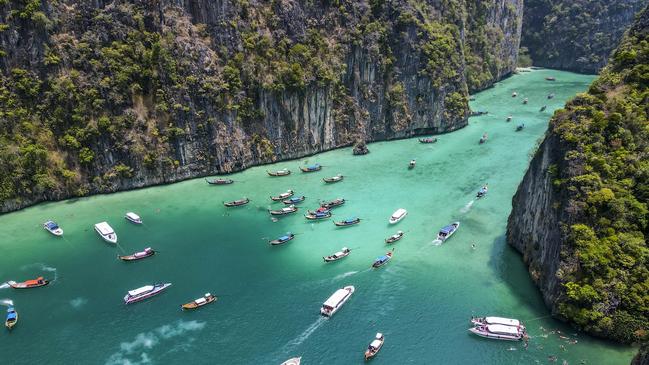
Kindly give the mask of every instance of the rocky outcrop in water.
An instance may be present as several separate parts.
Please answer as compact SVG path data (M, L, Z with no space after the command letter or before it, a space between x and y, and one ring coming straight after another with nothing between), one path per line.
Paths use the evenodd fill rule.
M553 116L547 133L513 199L513 209L508 221L507 236L508 243L521 253L533 280L539 287L546 303L554 315L594 335L628 343L647 339L649 315L649 248L647 243L649 208L649 141L649 9L645 8L613 54L609 63L586 93L579 95Z
M443 1L439 2L322 0L218 1L18 1L0 1L0 211L5 212L43 201L141 187L211 174L234 172L254 165L299 157L352 144L358 140L373 141L452 131L467 125L469 91L486 87L514 70L520 36L522 0Z
M521 45L527 48L534 65L585 73L596 73L606 65L609 55L618 44L628 26L632 23L637 12L648 3L645 0L526 0L525 4Z

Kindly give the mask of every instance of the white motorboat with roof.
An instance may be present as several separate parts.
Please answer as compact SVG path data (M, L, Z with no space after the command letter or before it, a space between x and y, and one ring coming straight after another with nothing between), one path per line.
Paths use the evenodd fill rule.
M521 340L527 336L525 330L517 327L498 324L494 324L492 325L482 325L473 327L469 329L469 331L481 337L493 339L516 341Z
M338 311L342 306L351 296L355 290L354 286L346 286L343 288L339 289L328 299L324 302L320 311L323 316L330 317Z
M170 283L160 283L152 285L148 285L132 290L128 291L127 295L124 296L124 300L125 304L129 304L137 302L151 297L156 295L160 293L167 288L173 284Z
M141 224L143 223L141 217L135 213L133 212L127 212L125 215L125 219L135 224Z
M301 359L301 357L296 357L287 360L281 364L279 365L300 365Z
M460 226L460 222L454 222L442 228L439 232L437 238L438 240L443 242L452 236Z
M391 224L395 224L402 220L404 218L405 218L408 213L407 210L403 209L404 208L399 208L393 213L389 220L390 225Z
M377 333L374 340L370 343L364 354L365 360L369 360L373 358L379 352L382 347L384 343L385 339L382 333Z
M94 225L95 230L106 242L113 243L117 243L117 236L112 227L106 222L101 222Z
M43 228L52 234L56 236L61 236L63 235L63 231L58 225L58 224L53 221L49 220L51 221L48 221L43 224Z
M471 323L475 325L491 325L496 324L517 327L525 329L525 326L517 319L506 318L502 317L489 316L485 317L471 317Z
M339 260L349 255L351 251L348 247L343 247L342 250L335 253L331 255L324 257L323 258L324 262L331 262Z

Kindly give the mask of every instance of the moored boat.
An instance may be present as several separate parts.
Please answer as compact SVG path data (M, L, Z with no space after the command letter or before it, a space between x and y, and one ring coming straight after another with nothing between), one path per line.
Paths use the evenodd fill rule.
M129 255L118 255L118 258L124 261L134 261L146 258L152 256L156 253L151 247L147 247L142 251Z
M94 225L94 227L95 231L101 236L104 241L111 243L117 243L117 236L116 234L110 225L106 222L101 222Z
M291 171L290 170L285 168L285 169L274 171L266 171L268 175L275 177L291 175Z
M309 211L305 214L305 218L309 220L317 220L330 218L332 215L330 211L325 209L326 210L320 211L321 210L313 211Z
M315 164L313 165L306 166L304 167L300 167L300 170L303 172L311 172L320 171L322 168L323 167L319 164Z
M414 168L416 164L416 160L414 159L412 159L409 163L408 167L409 169L413 169Z
M374 340L370 343L364 354L364 356L365 360L369 360L376 356L376 355L380 350L382 347L384 343L384 337L382 333L377 333Z
M56 236L62 236L63 234L63 230L58 225L58 224L53 221L49 220L51 221L48 221L43 224L43 228L52 234Z
M281 216L290 214L294 213L298 211L298 208L293 205L289 205L291 206L286 207L276 210L269 210L269 214L276 216Z
M518 96L517 92L514 91L512 94L512 97L517 97Z
M148 285L129 291L124 297L124 303L129 304L144 300L159 294L167 288L173 284L169 283L159 283L152 285Z
M428 137L426 138L420 138L417 140L421 143L428 144L435 143L437 142L437 138L432 137Z
M385 239L386 244L391 244L395 242L400 240L403 237L404 233L403 231L398 231L397 233Z
M288 198L294 195L294 191L290 189L283 193L282 193L276 196L270 196L271 200L276 201L280 201Z
M546 110L547 106L545 106L545 105L541 107L539 111L542 112Z
M515 341L521 340L526 337L526 333L524 329L505 325L496 324L492 325L480 325L469 329L469 331L481 337L493 339Z
M341 227L356 225L357 224L361 222L360 218L356 217L352 217L354 218L349 218L342 221L334 222L335 225Z
M304 201L305 200L305 196L301 196L299 197L291 197L290 199L284 200L283 201L284 204L289 205L296 204Z
M331 262L336 261L348 256L350 254L351 250L347 247L343 247L342 250L335 253L331 255L324 257L323 258L324 262Z
M399 208L393 213L389 220L390 225L391 224L395 224L399 222L404 218L405 218L408 213L407 210L403 209L404 208Z
M332 177L324 178L323 177L323 181L326 183L334 183L342 181L344 178L344 176L340 174Z
M545 80L550 81L556 81L556 78L551 76L547 76L549 77L545 77Z
M189 310L196 309L202 306L215 302L217 299L217 297L209 293L206 293L203 297L196 299L193 301L182 305L181 308L184 310Z
M210 179L205 179L206 182L211 185L228 185L234 183L234 180L230 179L216 178L217 179L208 180Z
M547 99L551 99L554 98L555 94L553 93L551 93L547 95Z
M479 144L482 144L486 142L488 138L487 133L484 133L480 140L479 139Z
M523 130L525 126L523 123L519 125L516 128L516 130L517 132Z
M10 330L17 324L18 320L18 314L15 310L14 307L9 307L7 310L6 320L5 321L5 325L8 330Z
M274 245L281 245L286 243L291 240L295 238L295 234L288 232L287 234L276 239L272 240L269 241L269 244Z
M339 198L326 202L321 202L321 207L328 209L330 209L344 204L345 203L345 199L343 198Z
M321 308L320 313L324 316L330 317L338 311L342 306L351 296L355 290L354 286L346 286L340 289L339 289L330 297L324 302Z
M15 289L24 289L40 287L45 286L49 284L49 281L41 277L36 278L38 279L28 280L18 283L14 281L8 281L7 284L11 287Z
M287 360L281 364L279 365L300 365L301 361L301 357L296 357Z
M487 316L485 317L472 317L470 321L473 325L494 325L494 324L510 326L525 329L525 327L522 322L517 319L506 318L504 317Z
M141 224L143 223L141 217L135 213L133 212L127 212L125 215L125 219L135 224Z
M486 184L477 192L476 197L476 198L480 198L484 197L487 194L488 190L488 184Z
M247 198L243 198L241 199L229 202L223 202L223 204L227 207L235 207L245 205L249 203L250 201L251 200Z
M388 252L384 255L377 258L372 265L373 268L378 268L388 263L392 258L394 249L392 251Z
M456 231L459 227L460 226L460 222L455 222L453 223L448 225L444 227L440 230L438 234L437 239L441 241L444 241L451 237Z

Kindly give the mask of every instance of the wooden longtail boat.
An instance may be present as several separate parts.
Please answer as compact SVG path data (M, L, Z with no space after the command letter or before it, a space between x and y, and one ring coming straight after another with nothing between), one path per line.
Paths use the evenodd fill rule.
M419 142L421 143L428 144L435 143L439 140L437 138L429 137L427 138L419 138Z
M205 179L205 180L208 184L213 185L228 185L234 183L234 180L230 179L226 179L219 178L215 179L211 179L213 180Z
M13 307L9 307L7 310L7 314L5 322L5 325L8 330L10 330L17 324L18 320L18 314Z
M327 219L331 217L332 215L330 211L329 210L325 210L321 211L319 210L317 211L309 211L305 214L305 218L309 220L316 220Z
M42 277L38 277L37 279L24 281L25 282L18 283L14 281L9 281L6 283L12 287L12 288L17 289L24 289L40 287L48 285L50 282Z
M249 203L250 201L250 199L246 198L242 198L244 199L241 199L229 202L224 202L223 204L227 207L235 207L245 205Z
M335 225L341 227L356 225L356 224L360 223L361 219L356 217L354 218L350 218L342 221L336 222L334 222Z
M295 234L289 232L285 235L273 240L271 240L270 239L269 244L274 245L281 245L286 243L289 241L290 241L295 238Z
M385 339L382 333L377 333L374 340L370 343L364 354L364 357L366 361L371 359L376 356L382 347L384 343Z
M391 244L395 242L400 240L403 237L404 233L403 231L398 231L397 233L385 239L386 244Z
M135 254L127 255L118 255L118 258L124 261L134 261L146 258L152 256L157 252L155 251L149 247L148 247L143 250L144 251L133 253Z
M283 170L271 171L266 171L268 175L275 177L286 176L291 174L291 171L287 169L281 169Z
M325 183L334 183L342 181L344 178L344 176L339 174L339 175L331 177L326 178L322 178Z
M344 204L345 203L345 199L341 198L338 198L328 202L323 202L320 204L322 208L330 209Z
M289 205L300 203L304 201L306 197L305 196L302 196L298 197L293 197L289 199L283 201L284 204Z
M322 168L323 167L319 164L315 164L310 166L300 167L300 169L301 171L307 173L307 172L311 172L320 171Z
M350 254L351 250L347 247L343 247L342 250L331 255L324 257L323 258L324 262L331 262L336 261L348 256Z
M280 201L288 198L294 195L294 191L290 189L288 191L277 196L270 196L271 200L276 201Z
M281 216L290 214L294 213L298 211L298 208L293 205L290 205L290 206L282 208L283 209L273 210L269 210L269 214L276 216Z
M205 305L215 302L218 298L210 293L206 293L203 297L196 299L193 301L182 305L181 308L184 310L191 310L196 309Z

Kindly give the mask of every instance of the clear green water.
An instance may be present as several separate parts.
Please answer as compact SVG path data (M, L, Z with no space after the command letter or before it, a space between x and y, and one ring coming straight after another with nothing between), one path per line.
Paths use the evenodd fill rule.
M593 77L554 71L539 71L514 76L477 95L472 108L490 110L490 115L470 119L469 127L440 137L435 145L420 145L416 139L370 144L371 154L354 158L348 148L325 153L307 159L251 169L232 176L238 182L230 186L209 186L201 179L140 190L35 206L0 218L0 280L23 280L43 275L55 281L48 287L23 291L0 289L0 296L14 301L21 320L12 333L0 333L2 364L115 364L160 363L278 364L290 357L301 355L305 364L361 364L364 349L378 330L386 335L386 343L374 364L520 364L547 363L549 354L573 364L628 364L634 350L589 338L550 318L518 255L503 241L511 199L526 169L531 151L546 129L551 111L563 105L567 98L586 88ZM290 188L308 197L303 207L315 208L317 199L347 198L349 203L335 210L335 220L357 215L364 220L357 226L337 230L330 220L313 224L298 214L273 223L265 210L272 205L268 196ZM532 338L526 351L520 343L485 340L467 333L470 315L505 315L526 320ZM158 281L173 282L173 286L159 297L127 307L121 303L125 291ZM357 292L330 321L319 317L319 307L337 288L352 284ZM374 258L388 251L382 240L400 228L407 234L395 247L394 259L380 270L369 270ZM93 224L107 219L119 235L119 248L106 244L92 231ZM220 296L218 302L195 312L181 312L179 306L209 291ZM150 245L161 254L134 264L116 260L117 253L138 251ZM446 244L437 247L432 242L439 227L459 219L462 227ZM65 230L65 239L54 238L39 227L47 219L56 219ZM345 246L354 249L348 259L325 265L320 258ZM299 233L294 241L282 247L269 247L265 240L288 231ZM246 196L253 200L249 206L226 210L220 202ZM387 225L390 214L401 206L410 212L396 227ZM300 174L297 166L307 162L324 164L321 173ZM140 213L146 224L135 227L121 217L130 210ZM271 178L264 171L287 167L295 172L289 177ZM470 205L476 191L487 181L491 189L487 197ZM341 184L325 185L320 178L341 173L347 177ZM484 131L491 138L484 146L476 143ZM528 128L517 134L513 129L522 119ZM406 169L411 158L418 159L415 170ZM542 81L549 74L557 76L557 83ZM555 91L556 97L548 102L546 93ZM548 103L548 111L539 113L540 106ZM579 341L571 345L560 335ZM530 99L529 105L521 105L524 96ZM511 112L514 122L504 122ZM514 89L520 97L509 96Z

